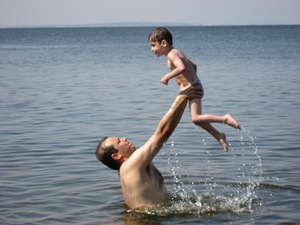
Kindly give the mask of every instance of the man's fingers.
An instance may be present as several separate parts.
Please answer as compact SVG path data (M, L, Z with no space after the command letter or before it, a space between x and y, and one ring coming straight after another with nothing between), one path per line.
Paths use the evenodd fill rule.
M203 96L203 91L202 87L197 86L195 87L191 87L191 93L192 95L188 96L192 99L193 98L202 98Z
M193 81L190 83L189 84L193 86L197 86L199 83L200 85L199 81L195 80L197 81Z
M203 91L202 87L196 86L197 87L193 87L192 85L190 85L188 86L180 92L180 94L184 94L188 96L189 99L198 98L202 98L203 96Z
M203 90L201 86L197 85L198 86L193 86L190 84L185 87L185 88L181 90L180 94L184 94L188 96L190 98L202 98L203 96Z

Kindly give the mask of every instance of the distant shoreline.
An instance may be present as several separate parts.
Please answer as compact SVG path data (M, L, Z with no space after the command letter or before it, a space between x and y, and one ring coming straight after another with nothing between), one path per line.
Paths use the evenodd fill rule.
M28 28L103 28L134 27L156 27L160 26L171 27L184 27L182 26L191 27L195 26L200 27L232 27L237 26L235 27L242 26L299 26L300 24L247 24L241 25L243 24L237 25L239 24L233 25L235 24L221 25L223 24L217 25L205 25L201 24L179 23L170 23L156 22L158 23L150 22L141 23L143 22L139 23L107 23L91 24L59 25L34 25L28 26L30 25L18 26L0 26L0 29L15 29L19 28L23 29Z

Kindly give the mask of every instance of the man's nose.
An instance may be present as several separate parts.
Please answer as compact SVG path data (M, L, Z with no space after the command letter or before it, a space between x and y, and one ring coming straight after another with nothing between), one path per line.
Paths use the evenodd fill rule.
M122 141L127 142L127 140L124 136L122 139L121 137Z

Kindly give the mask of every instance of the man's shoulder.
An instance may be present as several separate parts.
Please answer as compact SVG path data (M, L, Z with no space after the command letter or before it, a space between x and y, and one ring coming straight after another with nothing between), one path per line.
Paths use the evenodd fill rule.
M145 179L149 176L147 172L147 168L149 167L144 168L132 166L129 161L129 165L127 162L127 161L125 162L124 162L120 168L119 173L122 183L126 183L128 184L138 182L138 180Z
M160 139L155 134L151 136L151 137L145 144L133 152L130 157L126 159L127 160L123 162L121 167L120 170L130 172L134 171L139 172L143 172L145 171L147 166L151 163L153 159L161 147L161 143L159 141Z
M123 162L120 168L120 173L130 173L135 172L135 173L141 170L141 164L140 164L142 157L141 158L142 151L141 153L140 149L137 149L127 160Z

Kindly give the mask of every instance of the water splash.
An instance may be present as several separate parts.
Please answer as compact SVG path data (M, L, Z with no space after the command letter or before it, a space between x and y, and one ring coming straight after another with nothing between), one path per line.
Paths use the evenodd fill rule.
M240 144L238 145L232 146L231 156L236 169L236 176L235 180L239 187L241 187L236 190L240 192L244 195L250 197L256 197L255 190L260 184L263 180L262 173L262 163L260 155L258 153L258 148L257 144L256 137L250 135L250 132L243 127L242 126L240 134Z
M169 155L167 158L167 162L169 170L169 173L173 180L173 192L171 192L176 194L172 196L172 200L177 199L181 199L181 200L190 202L196 195L196 191L191 186L195 183L189 178L187 169L186 168L181 162L176 151L175 150L175 144L172 140L171 143L171 151L169 151Z
M227 135L230 149L230 153L224 153L229 155L225 156L230 167L227 167L226 172L224 171L227 175L225 179L215 177L214 173L214 169L219 167L213 161L215 156L208 148L209 143L206 142L204 131L200 131L202 135L202 144L201 151L206 152L206 156L203 160L205 164L205 174L200 179L200 181L190 178L188 170L183 161L178 158L177 148L185 148L181 145L177 146L175 140L169 142L165 147L163 155L166 155L169 173L172 180L172 189L169 204L161 206L157 208L145 211L145 213L165 216L168 215L210 215L222 212L241 213L251 213L256 205L262 205L255 191L263 180L262 175L262 165L261 158L258 153L258 149L256 137L251 136L249 131L242 127L241 131L235 131L234 135Z

